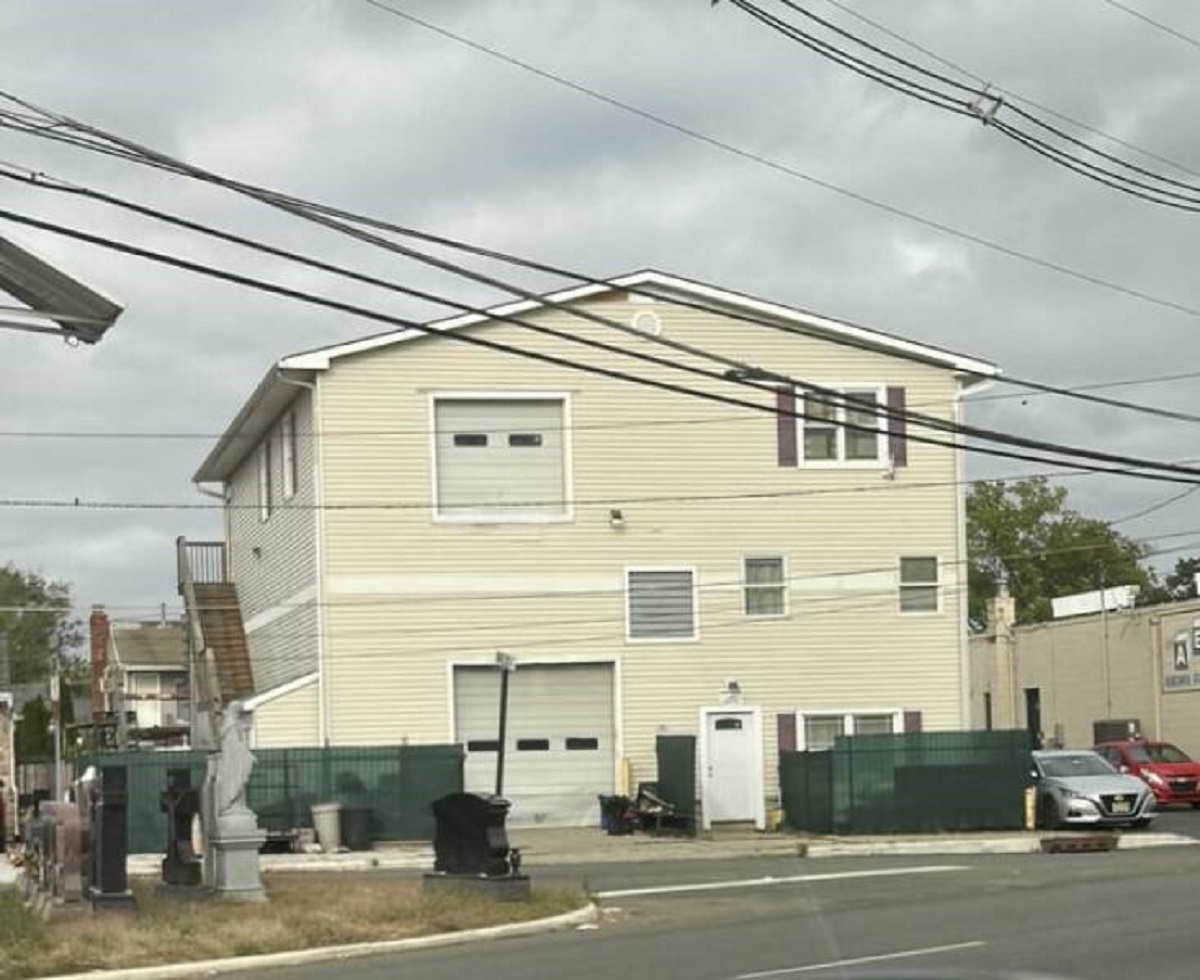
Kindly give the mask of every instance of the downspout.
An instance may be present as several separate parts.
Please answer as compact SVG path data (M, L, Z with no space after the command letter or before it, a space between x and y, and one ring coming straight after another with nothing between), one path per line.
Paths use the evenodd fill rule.
M958 578L959 614L959 642L960 730L970 724L971 708L968 611L969 613L969 560L967 550L966 521L966 492L962 471L963 450L959 448L954 455L956 537L957 557L956 574ZM974 378L959 379L953 402L954 424L960 426L962 419L962 399L965 394L986 390L994 384L990 379L971 376ZM962 434L957 434L956 441L961 448L963 443Z
M310 424L313 453L313 469L312 473L314 505L313 510L315 599L317 623L318 721L318 741L321 746L330 745L330 718L326 639L326 619L324 595L324 531L323 440L320 434L322 428L321 391L318 380L310 382L287 376L281 367L275 366L276 377L284 383L310 391Z
M1153 708L1153 731L1155 740L1162 740L1162 715L1163 693L1162 666L1163 655L1162 636L1162 614L1152 614L1149 619L1149 623L1151 635L1151 697Z

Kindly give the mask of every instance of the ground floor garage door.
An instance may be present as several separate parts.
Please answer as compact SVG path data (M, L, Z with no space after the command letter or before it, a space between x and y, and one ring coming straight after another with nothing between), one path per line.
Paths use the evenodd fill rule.
M510 677L508 723L506 742L504 795L513 802L509 826L548 826L599 825L598 795L614 791L615 729L613 715L613 669L611 664L564 664L560 665L520 665ZM454 678L457 739L466 747L465 786L468 791L489 794L494 790L497 756L500 674L496 667L455 667Z

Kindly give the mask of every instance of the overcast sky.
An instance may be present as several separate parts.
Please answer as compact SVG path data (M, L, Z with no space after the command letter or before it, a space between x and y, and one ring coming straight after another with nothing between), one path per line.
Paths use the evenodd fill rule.
M1069 386L1200 370L1196 318L1041 269L735 156L599 103L356 0L210 0L187 4L154 0L5 0L0 9L4 54L0 88L231 176L602 276L652 266L991 359L1013 375ZM814 177L1023 252L1189 306L1200 307L1196 259L1200 217L1126 197L1047 162L975 122L940 112L870 83L776 35L727 2L712 8L706 0L390 0L395 6L541 67ZM374 332L374 326L0 222L0 229L121 300L128 310L97 348L70 348L54 338L0 331L0 429L100 433L106 438L0 438L0 497L204 503L189 481L200 460L273 360L286 353ZM1200 172L1200 127L1195 126L1200 50L1098 0L848 0L855 9L1003 87ZM173 538L221 535L215 511L56 511L0 508L0 559L71 583L81 608L103 601L119 616L147 615L162 601L176 609ZM417 284L447 282L229 193L0 129L0 159ZM979 401L970 420L1045 438L1162 458L1200 457L1200 427L1044 397ZM0 181L0 206L353 301L362 289L85 202ZM1069 480L1076 507L1112 519L1152 505L1180 488L1110 476ZM1121 528L1139 537L1200 528L1200 493ZM1196 411L1195 380L1113 389L1114 395ZM1130 0L1146 13L1200 38L1200 9L1166 0ZM806 0L811 10L905 54L914 55L822 0ZM370 302L401 315L427 317L446 312L371 293ZM970 476L1014 473L1014 468L972 458ZM455 294L474 302L499 297L456 284ZM192 434L181 438L129 439L137 433ZM1144 157L1138 163L1186 178Z

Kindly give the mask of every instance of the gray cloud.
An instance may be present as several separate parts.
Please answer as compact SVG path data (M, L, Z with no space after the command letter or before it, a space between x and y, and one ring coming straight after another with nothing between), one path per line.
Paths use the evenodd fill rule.
M355 1L179 4L126 0L88 11L67 0L10 0L0 12L7 47L2 87L234 176L600 275L653 265L996 360L1012 373L1070 385L1189 369L1195 319L1038 269L736 158L587 99ZM780 39L730 6L679 0L604 3L395 1L403 8L709 134L895 206L1094 274L1200 307L1200 288L1192 272L1196 217L1167 211L1086 182L979 126L906 101ZM16 228L14 233L129 305L112 335L91 351L12 333L4 336L0 429L215 433L223 427L273 360L291 351L378 331L374 325ZM1005 86L1200 169L1200 135L1187 120L1199 65L1192 50L1101 4L931 0L896 5L862 0L856 8ZM0 557L73 581L78 599L132 610L175 601L170 543L177 534L218 536L221 522L213 511L4 511L0 512ZM480 303L497 297L218 191L78 151L0 132L0 157L375 273ZM189 478L210 444L204 437L157 440L5 440L0 496L199 502ZM2 183L0 205L414 318L446 311L330 278L102 207ZM970 415L982 424L1148 456L1200 457L1199 429L1055 399L979 401ZM1070 480L1078 507L1117 517L1175 493L1171 486L1109 478ZM1126 528L1147 535L1200 525L1200 494ZM1117 389L1118 394L1191 409L1192 384ZM1200 33L1193 11L1162 5L1161 16ZM992 476L1015 468L973 457L970 473ZM859 32L867 29L817 0L812 8Z

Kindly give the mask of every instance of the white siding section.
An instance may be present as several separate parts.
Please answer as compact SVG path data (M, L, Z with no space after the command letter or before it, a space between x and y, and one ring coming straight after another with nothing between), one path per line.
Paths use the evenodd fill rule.
M259 748L277 748L315 746L320 743L318 728L318 684L314 682L264 704L254 711L254 745Z
M451 662L492 662L498 649L523 659L618 661L618 751L631 759L634 782L654 777L654 736L661 728L696 732L699 707L716 704L728 680L738 680L746 703L762 706L767 792L775 785L776 714L876 705L920 711L927 731L963 725L959 625L966 578L959 574L955 455L945 449L909 443L908 466L898 470L778 467L776 417L532 363L434 338L336 360L322 380L325 496L327 503L325 553L330 734L335 745L444 740L452 731ZM522 393L562 391L571 397L574 522L558 524L449 524L433 519L428 402L432 394L450 390ZM819 384L905 387L908 406L951 419L957 384L948 371L657 303L664 334ZM693 568L698 586L698 639L688 642L628 643L624 573L626 568ZM787 613L776 618L746 618L743 608L743 555L782 556L789 576ZM898 575L901 555L939 555L940 612L900 615ZM499 323L478 328L495 340L628 371L630 361ZM537 322L658 353L661 349L554 311L542 311ZM590 302L592 309L626 321L647 306L613 299ZM679 382L679 373L640 363L638 375ZM382 499L404 504L388 510L335 509ZM772 393L732 388L742 396L772 407ZM688 378L692 386L730 393L729 384ZM623 525L610 523L612 509L621 509Z
M258 462L261 444L247 448L247 454L229 482L231 507L227 510L231 575L237 586L244 621L250 623L256 618L270 618L269 624L247 634L256 692L264 692L317 669L318 624L314 600L316 582L316 526L314 473L315 443L311 393L297 388L297 397L283 413L294 412L297 481L293 497L283 500L282 466L285 455L282 449L283 414L266 436L272 443L272 505L269 519L262 521L258 507ZM304 601L296 601L297 594L309 597Z

